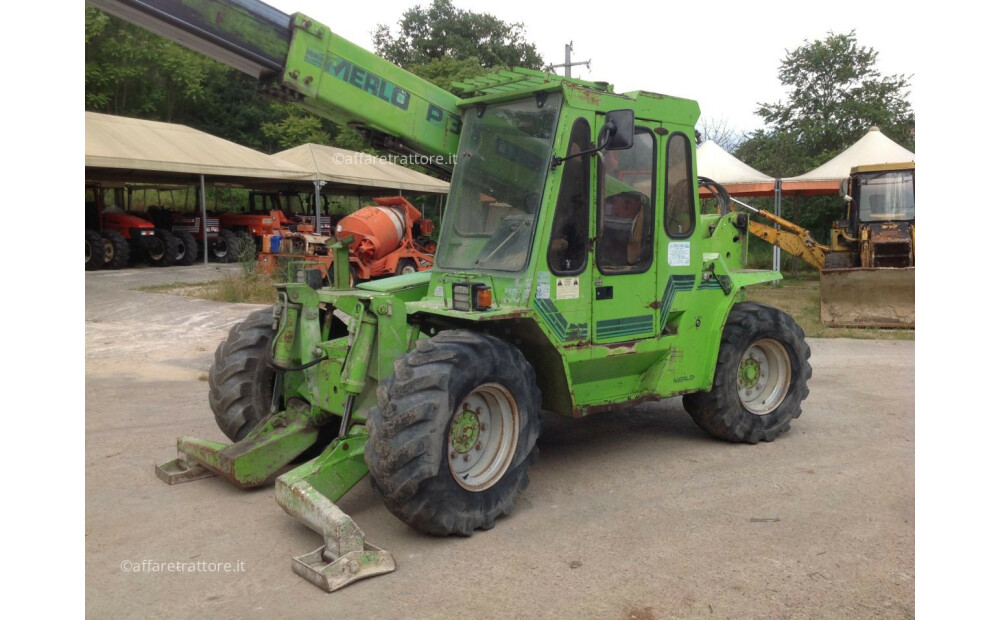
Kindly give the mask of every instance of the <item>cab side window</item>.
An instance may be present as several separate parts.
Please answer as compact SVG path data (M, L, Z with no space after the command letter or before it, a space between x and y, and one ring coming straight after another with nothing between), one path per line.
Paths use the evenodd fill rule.
M602 273L642 273L650 267L652 254L653 226L652 199L655 195L655 141L652 132L645 128L637 127L632 148L625 150L605 151L599 161L600 197L598 213L598 229L596 249L597 264Z
M667 210L663 222L668 235L676 239L690 237L694 227L694 189L691 184L691 143L687 136L679 132L671 135L667 143L667 190L664 194Z
M678 132L669 137L667 146L665 208L665 232L672 238L686 238L692 234L695 219L691 167L691 156L690 141L686 135Z
M558 275L574 275L582 272L587 262L587 246L589 219L591 154L564 160L560 188L554 216L547 257L550 271ZM580 118L575 121L571 131L567 157L587 150L590 146L590 125L585 119Z

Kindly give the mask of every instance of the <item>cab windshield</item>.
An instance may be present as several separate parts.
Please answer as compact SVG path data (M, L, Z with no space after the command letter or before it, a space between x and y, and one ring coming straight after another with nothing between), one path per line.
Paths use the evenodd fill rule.
M859 217L861 221L894 221L915 219L915 201L914 170L890 171L860 175L858 179L858 193Z
M526 266L552 152L553 143L562 95L552 92L540 104L537 98L488 105L484 108L469 108L463 116L463 130L435 264L442 268L517 272Z

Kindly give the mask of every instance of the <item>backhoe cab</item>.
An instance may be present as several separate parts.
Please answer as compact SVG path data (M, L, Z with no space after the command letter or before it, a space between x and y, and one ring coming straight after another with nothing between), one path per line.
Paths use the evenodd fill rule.
M845 202L845 219L836 222L831 234L832 242L821 273L820 302L820 316L822 324L843 327L915 328L915 164L911 162L856 166L842 183L841 192Z

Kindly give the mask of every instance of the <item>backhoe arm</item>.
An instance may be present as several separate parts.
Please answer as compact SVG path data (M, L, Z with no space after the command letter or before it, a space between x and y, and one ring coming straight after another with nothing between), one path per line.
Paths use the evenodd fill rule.
M763 209L757 209L736 199L730 198L734 202L772 223L782 227L780 229L750 220L748 231L769 244L777 246L788 253L801 258L816 268L822 270L824 266L825 256L832 249L815 241L809 231L794 223L771 213Z
M448 157L456 153L461 124L456 96L352 43L333 33L330 28L300 13L289 16L259 0L88 0L89 4L260 79L265 90L298 103L326 119L363 130L379 146L440 158L434 165L449 167Z

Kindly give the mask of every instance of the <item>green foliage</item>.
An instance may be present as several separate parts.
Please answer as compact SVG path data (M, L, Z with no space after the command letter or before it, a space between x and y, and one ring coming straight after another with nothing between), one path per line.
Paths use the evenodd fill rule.
M374 44L378 54L402 67L409 69L448 58L458 61L476 59L481 69L520 66L538 69L542 64L542 59L535 46L525 40L523 23L507 23L487 13L477 13L455 8L450 0L435 0L428 8L416 6L407 10L399 21L399 34L395 36L387 24L380 24L374 34ZM453 64L448 70L458 69Z
M472 57L461 60L448 56L440 58L436 58L427 63L408 67L409 71L441 88L456 94L461 94L460 90L454 88L453 83L483 75L489 72L484 68L478 57Z
M819 157L832 156L862 136L871 126L876 125L888 136L912 150L914 118L908 99L908 77L900 75L883 76L874 68L879 54L870 47L859 46L854 31L847 34L830 34L823 40L815 40L787 53L780 66L778 76L782 84L790 89L787 101L761 104L756 113L775 131L789 134L809 152Z
M273 152L309 142L380 154L367 146L364 137L352 129L339 127L296 106L270 100L259 93L256 79L91 7L85 7L85 108L90 111L183 124L258 150ZM385 25L375 33L376 49L384 56L443 88L452 91L452 83L487 73L487 69L517 65L538 68L543 62L534 45L525 42L522 23L509 24L492 16L456 9L449 0L438 0L425 10L418 7L406 11L400 21L401 34L395 37ZM403 163L409 167L428 173L419 166Z
M872 48L858 45L854 31L847 34L829 34L825 39L812 41L786 54L779 67L778 78L788 90L788 100L761 104L755 113L766 122L766 128L752 133L735 152L738 157L755 168L774 176L785 177L801 174L825 162L858 140L875 124L884 134L910 150L914 150L914 115L909 100L909 78L901 75L882 76L875 67L878 55Z
M203 103L206 85L214 68L214 63L201 55L186 50L148 32L111 18L95 9L87 7L85 22L85 64L86 104L88 109L122 115L146 117L159 117L169 121L182 110L195 107Z
M261 125L261 130L264 136L275 143L282 150L295 147L307 143L313 143L326 145L331 143L331 135L323 129L320 119L303 111L294 104L275 104L283 109L284 115L280 120L273 122L266 122Z
M270 100L259 93L256 79L88 6L85 21L85 108L91 111L184 124L252 148L271 152L309 142L333 144L340 130L333 123L315 116L295 106ZM356 141L356 134L350 132L347 139Z
M349 128L342 128L334 142L334 146L341 148L359 152L363 152L374 153L373 149L367 148L365 139L361 134L354 130Z

